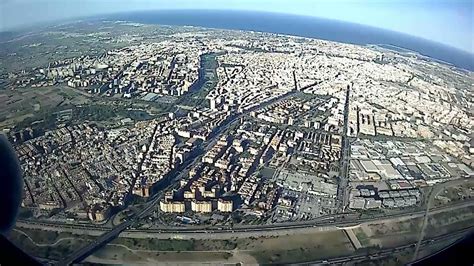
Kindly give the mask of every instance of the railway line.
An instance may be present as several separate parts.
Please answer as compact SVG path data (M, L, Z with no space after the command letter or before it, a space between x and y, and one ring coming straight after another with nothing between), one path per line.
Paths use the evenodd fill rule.
M325 265L332 264L352 263L365 261L369 260L372 261L386 257L387 257L396 253L411 249L414 249L417 245L417 243L411 243L404 245L393 248L386 248L371 254L360 254L328 259L322 260L302 262L295 265L304 265L321 264ZM470 227L454 232L447 234L442 235L427 239L421 242L421 248L431 245L437 242L441 242L446 241L453 239L459 240L465 237L474 233L474 226L470 226ZM443 250L453 245L452 243L443 249Z
M402 213L366 218L337 221L339 216L331 216L316 220L300 222L275 224L271 225L251 226L235 226L231 228L225 227L168 227L148 229L124 229L128 232L157 233L175 233L179 234L194 233L234 233L256 231L267 231L284 230L306 228L328 226L332 226L341 228L346 227L355 226L363 223L400 218L410 218L421 217L425 214L426 210L421 210L409 213ZM55 231L82 230L102 232L110 231L111 228L101 226L73 224L50 222L24 221L19 221L16 226L23 228L34 228ZM466 207L474 205L474 200L469 200L441 207L431 208L430 213L442 212L453 209Z

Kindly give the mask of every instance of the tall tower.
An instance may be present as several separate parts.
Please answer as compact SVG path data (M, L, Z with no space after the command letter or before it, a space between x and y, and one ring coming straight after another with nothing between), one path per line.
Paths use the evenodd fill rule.
M216 100L213 96L211 99L210 97L210 106L211 110L216 110L216 104L217 106L216 101Z

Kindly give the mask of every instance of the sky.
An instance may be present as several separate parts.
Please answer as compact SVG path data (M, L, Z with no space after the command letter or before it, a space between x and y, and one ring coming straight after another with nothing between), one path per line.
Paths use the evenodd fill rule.
M361 24L405 33L441 43L469 52L474 54L474 20L473 0L0 0L0 31L3 31L44 22L111 13L146 10L189 9L247 10L286 13L332 19Z

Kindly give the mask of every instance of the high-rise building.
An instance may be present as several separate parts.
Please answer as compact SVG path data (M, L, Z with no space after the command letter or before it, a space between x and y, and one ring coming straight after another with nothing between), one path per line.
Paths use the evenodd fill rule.
M210 201L198 201L194 200L192 201L191 202L191 207L192 211L197 212L204 213L208 213L212 212L212 205Z
M184 194L184 198L187 199L194 199L195 197L195 192L194 190L192 191L185 191Z
M288 125L290 125L290 126L294 124L294 119L291 117L289 117L288 120Z
M210 98L210 106L211 110L217 110L216 106L217 107L216 99L213 97L214 98Z
M184 202L180 201L160 201L160 207L161 211L169 213L181 213L185 212L185 206Z
M220 199L219 198L217 205L218 210L222 212L232 212L233 210L233 203L232 201L228 201Z

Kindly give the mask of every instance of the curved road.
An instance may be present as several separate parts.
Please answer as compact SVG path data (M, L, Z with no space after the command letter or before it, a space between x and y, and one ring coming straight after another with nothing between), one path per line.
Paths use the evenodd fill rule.
M76 240L79 238L73 237L69 237L61 238L57 240L53 243L38 243L34 240L27 234L21 230L14 228L13 231L15 231L23 235L29 239L33 244L39 247L55 246L59 244L61 242L67 240Z
M420 230L419 238L417 243L413 257L413 261L416 261L418 258L418 252L425 234L425 230L427 225L428 225L428 218L430 214L430 209L433 202L433 201L437 195L447 187L449 186L458 185L470 181L470 179L458 179L460 180L455 180L441 184L437 185L439 186L431 187L430 189L429 196L428 194L426 205L426 209L422 225L422 227Z

